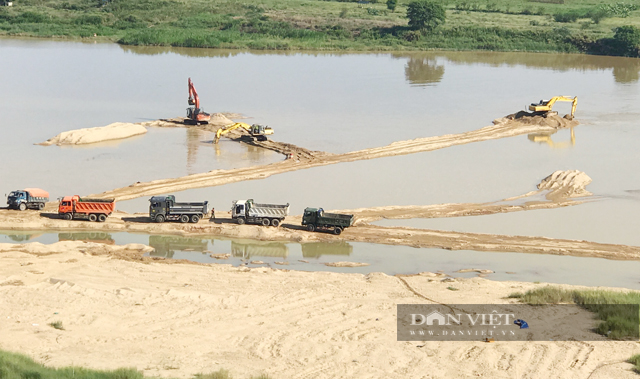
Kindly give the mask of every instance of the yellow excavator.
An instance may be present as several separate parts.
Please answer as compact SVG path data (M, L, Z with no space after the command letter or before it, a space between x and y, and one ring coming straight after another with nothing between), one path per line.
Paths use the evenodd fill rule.
M235 129L242 128L246 130L252 138L254 140L263 141L267 140L267 135L272 135L274 132L272 128L270 127L257 124L249 125L245 123L236 123L229 126L219 129L216 133L214 144L217 144L221 136Z
M529 106L529 110L536 114L546 116L551 114L553 105L558 101L572 102L572 107L570 116L572 120L573 119L577 104L577 96L572 98L567 96L557 96L547 100L542 100L537 104L533 103ZM555 111L554 114L558 114Z

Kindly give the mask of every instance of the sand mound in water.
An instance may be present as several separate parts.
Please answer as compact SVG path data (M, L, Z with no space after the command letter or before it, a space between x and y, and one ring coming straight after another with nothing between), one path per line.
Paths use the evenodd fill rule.
M38 144L43 146L56 145L75 145L88 144L111 140L122 139L146 133L147 129L143 126L139 124L127 123L113 123L106 126L73 130L64 132L46 141Z
M567 197L587 196L592 194L584 188L593 181L586 173L576 170L559 171L553 173L541 181L538 185L538 190L546 190L550 191L548 196Z
M234 124L235 122L228 118L228 117L221 113L213 113L215 114L211 114L209 122L210 125L221 126L228 126Z
M539 115L535 115L524 111L521 111L495 120L492 122L496 125L502 124L514 120L525 125L535 125L551 127L557 129L577 126L579 123L575 120L570 119L570 117L561 117L558 115L549 115L545 117Z

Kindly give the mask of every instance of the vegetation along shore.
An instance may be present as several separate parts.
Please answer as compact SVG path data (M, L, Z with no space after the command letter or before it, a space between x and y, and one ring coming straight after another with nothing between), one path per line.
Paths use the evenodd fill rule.
M199 0L18 0L11 2L0 0L0 35L54 38L92 38L117 42L121 44L217 48L293 50L349 50L372 51L444 49L455 50L533 51L584 53L638 57L640 41L640 0L603 2L595 0L450 0L380 0L358 1L292 0L223 1Z

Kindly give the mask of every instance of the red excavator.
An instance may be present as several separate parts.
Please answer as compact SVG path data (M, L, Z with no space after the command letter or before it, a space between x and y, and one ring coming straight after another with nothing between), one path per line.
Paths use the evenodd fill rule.
M188 104L194 106L187 108L187 118L184 122L192 125L201 124L208 124L210 118L210 114L204 112L204 110L200 108L200 103L198 95L194 86L190 78L188 80L188 87L189 93Z

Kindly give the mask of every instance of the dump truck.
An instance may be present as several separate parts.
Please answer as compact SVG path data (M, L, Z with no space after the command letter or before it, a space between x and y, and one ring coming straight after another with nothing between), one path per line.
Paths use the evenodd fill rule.
M59 204L58 214L66 220L81 219L95 222L93 221L105 222L107 218L115 209L115 199L100 199L82 198L77 195L72 196L67 196L62 198Z
M302 221L302 225L306 226L307 230L312 232L321 229L332 230L334 234L339 235L342 233L343 229L352 225L354 219L354 215L327 213L326 214L322 208L306 208L303 215Z
M238 224L243 224L247 223L258 224L265 226L271 225L275 227L279 226L288 214L289 210L289 204L284 205L255 203L253 199L246 200L237 200L233 201L231 211L232 219L235 219Z
M17 190L10 193L7 199L8 208L23 211L27 209L35 209L42 210L47 202L49 201L49 194L48 192L38 188L26 188L23 190Z
M166 196L154 196L150 198L149 216L151 220L160 223L167 221L179 221L183 223L191 222L196 223L208 213L207 209L208 201L187 203L179 203L175 201L175 195L168 195Z

